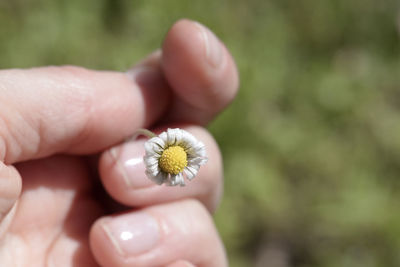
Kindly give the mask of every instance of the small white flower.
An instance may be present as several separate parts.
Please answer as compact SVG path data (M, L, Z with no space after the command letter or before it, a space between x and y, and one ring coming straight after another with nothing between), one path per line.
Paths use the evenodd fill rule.
M178 129L169 129L157 136L150 139L144 144L145 150L144 162L146 167L146 174L151 180L160 185L164 183L171 186L179 185L184 186L184 173L187 179L192 180L196 175L201 165L205 164L207 161L206 153L204 144L196 139L195 137L186 131L176 128Z

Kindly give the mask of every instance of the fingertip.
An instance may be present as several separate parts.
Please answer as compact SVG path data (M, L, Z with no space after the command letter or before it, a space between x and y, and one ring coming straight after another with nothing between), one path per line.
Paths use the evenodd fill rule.
M106 151L101 155L99 163L99 171L101 180L107 192L117 201L126 205L134 206L141 206L144 204L150 204L146 202L143 203L143 199L148 198L145 196L140 197L140 192L154 186L154 183L145 176L145 168L143 163L144 147L144 140L137 140L133 142L127 142L116 146Z
M238 76L236 66L231 56L226 48L216 35L204 26L197 22L184 19L178 21L172 26L165 39L162 49L162 66L165 73L166 77L175 93L186 103L190 106L209 113L213 115L222 109L234 99L238 86Z
M172 263L187 263L182 259L204 266L226 266L226 258L223 246L213 224L212 219L207 211L199 202L192 200L186 200L177 202L149 207L142 210L131 211L126 213L99 219L93 226L90 232L90 243L93 254L98 263L102 266L167 266ZM208 253L200 253L206 249Z
M114 249L111 239L110 241L102 227L102 219L98 219L92 226L89 233L89 242L91 251L95 258L97 262L104 266L114 266L112 265L116 260L115 253L103 253L106 251L113 251Z

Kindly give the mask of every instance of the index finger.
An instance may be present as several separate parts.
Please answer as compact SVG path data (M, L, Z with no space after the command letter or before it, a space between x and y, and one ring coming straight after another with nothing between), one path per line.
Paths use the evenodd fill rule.
M147 127L153 123L163 112L168 103L168 90L161 88L163 84L150 86L140 82L140 76L145 73L138 73L133 76L118 72L104 71L95 71L77 67L65 66L67 67L49 67L24 70L13 69L0 71L0 160L8 164L47 156L57 153L70 153L85 154L98 152L122 140L130 135L138 128Z

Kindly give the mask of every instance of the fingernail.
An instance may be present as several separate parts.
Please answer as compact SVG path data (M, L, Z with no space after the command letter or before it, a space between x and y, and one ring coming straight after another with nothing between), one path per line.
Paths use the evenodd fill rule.
M128 187L133 188L142 188L153 185L152 181L146 177L145 172L145 168L143 160L144 150L144 140L137 140L133 142L129 142L125 143L117 148L113 148L110 152L116 163L115 166L118 170L125 182Z
M205 47L205 55L208 62L214 67L218 67L220 64L222 60L223 53L222 48L222 46L220 42L213 32L212 32L208 29L199 23L198 22L194 22L194 23L198 29L204 41Z
M160 237L159 228L157 221L147 213L142 212L140 213L122 215L114 218L106 219L102 226L106 234L110 239L117 252L123 256L135 256L150 250L156 246Z

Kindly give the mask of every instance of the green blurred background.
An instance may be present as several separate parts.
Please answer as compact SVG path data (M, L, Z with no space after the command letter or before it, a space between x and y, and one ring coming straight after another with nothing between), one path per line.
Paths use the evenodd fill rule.
M216 223L226 245L231 266L272 266L276 267L305 266L400 266L400 3L396 0L381 1L371 0L314 0L190 1L66 0L62 1L44 0L0 0L0 68L69 64L80 65L90 68L124 70L147 54L159 47L168 28L178 19L184 17L200 21L216 32L232 52L237 61L241 78L241 87L236 102L209 126L221 146L224 157L226 176L225 196L216 216Z

